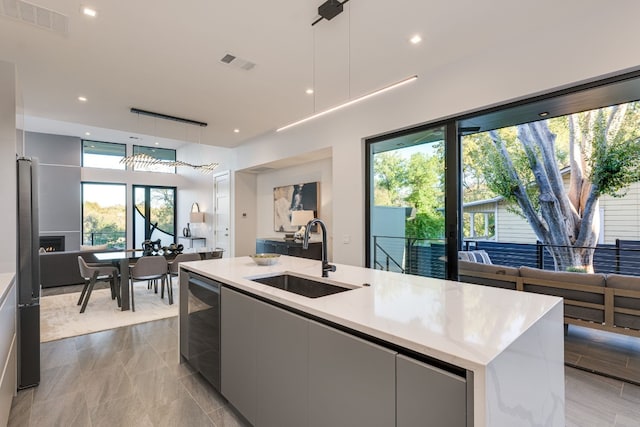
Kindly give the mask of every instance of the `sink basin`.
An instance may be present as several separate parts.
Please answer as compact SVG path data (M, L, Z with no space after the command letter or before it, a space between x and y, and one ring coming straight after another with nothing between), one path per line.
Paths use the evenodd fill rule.
M348 287L335 285L292 274L280 274L278 275L254 278L250 280L263 284L311 298L317 298L353 289Z

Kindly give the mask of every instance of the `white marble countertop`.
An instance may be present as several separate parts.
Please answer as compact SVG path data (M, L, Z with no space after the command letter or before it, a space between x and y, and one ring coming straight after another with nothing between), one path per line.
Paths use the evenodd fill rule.
M15 276L15 272L7 272L3 273L0 273L0 304L4 299L6 294L9 289L10 285L13 283Z
M337 264L337 271L329 274L329 281L357 286L353 290L313 299L251 281L251 277L272 275L284 272L292 272L320 278L320 261L285 256L281 256L278 263L272 266L258 266L248 257L229 258L182 263L188 269L269 300L274 301L417 352L473 371L484 368L551 309L562 302L562 298L475 285ZM370 283L369 287L362 287L362 283Z

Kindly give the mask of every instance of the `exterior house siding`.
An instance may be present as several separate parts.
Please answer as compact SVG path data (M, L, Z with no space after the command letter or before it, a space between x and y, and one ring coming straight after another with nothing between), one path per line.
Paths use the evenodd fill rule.
M614 197L605 195L600 198L599 205L603 216L601 220L603 236L600 242L604 244L615 244L616 239L627 240L640 240L640 183L633 183L625 193L624 197ZM496 216L496 241L500 242L523 243L531 244L536 243L537 238L526 219L507 210L507 203L503 200L499 200ZM464 213L479 212L489 212L494 210L495 201L487 201L487 203L480 203L464 207ZM563 180L566 188L569 182L569 173L564 173Z

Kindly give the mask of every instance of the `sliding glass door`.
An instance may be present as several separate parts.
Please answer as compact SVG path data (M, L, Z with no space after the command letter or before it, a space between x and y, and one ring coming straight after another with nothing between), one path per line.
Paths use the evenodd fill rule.
M133 212L134 217L133 221L134 225L134 247L141 248L143 241L148 240L154 241L160 238L161 246L166 246L176 242L176 217L175 213L176 187L169 187L133 186L134 209Z
M390 135L367 141L368 182L367 265L373 268L439 278L446 278L447 241L445 234L445 125Z

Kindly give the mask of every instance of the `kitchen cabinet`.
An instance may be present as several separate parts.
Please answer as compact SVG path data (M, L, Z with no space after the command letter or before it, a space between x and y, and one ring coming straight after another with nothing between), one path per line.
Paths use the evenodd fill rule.
M244 417L256 426L257 398L257 389L256 378L257 372L255 307L257 302L253 299L222 286L221 293L221 392Z
M253 425L263 427L297 427L306 425L308 412L307 393L300 390L307 390L308 338L308 320L224 287L222 291L222 385L221 392Z
M5 425L7 424L13 398L16 392L17 384L17 348L16 325L16 315L17 287L15 283L15 275L7 273L0 273L0 323L2 327L0 330L0 425Z
M305 250L302 247L302 242L290 240L266 239L256 239L256 253L273 253L311 259L322 260L322 242L309 242L309 248Z
M255 301L256 306L257 356L257 405L256 426L265 427L300 427L307 425L308 409L308 401L306 391L308 387L308 321L301 317L265 303Z
M309 427L348 426L386 427L395 425L395 352L385 348L310 320L309 333Z
M261 301L226 287L221 288L221 363L222 371L221 392L246 419L257 427L301 427L350 426L387 427L393 425L400 427L422 425L426 419L441 427L466 425L466 382L464 378L411 358L376 344Z
M466 412L466 379L438 368L399 354L396 359L397 364L396 383L397 390L396 413L396 427L411 427L424 424L427 419L430 425L442 427L457 427L467 425Z

